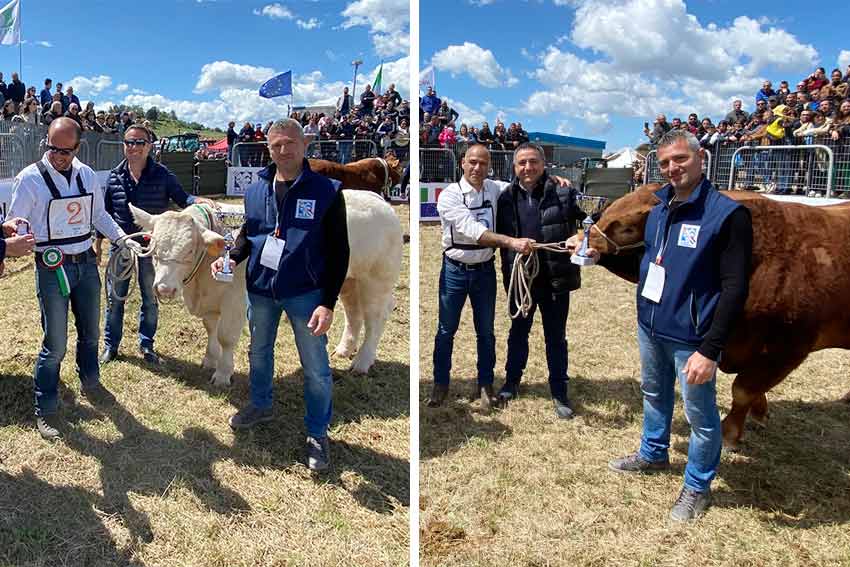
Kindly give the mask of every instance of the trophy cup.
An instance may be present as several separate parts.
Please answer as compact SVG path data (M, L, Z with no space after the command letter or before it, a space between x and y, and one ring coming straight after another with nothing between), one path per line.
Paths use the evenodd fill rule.
M214 275L216 281L227 283L232 282L234 276L230 266L230 253L235 243L234 232L239 230L244 221L244 214L239 212L217 211L215 213L222 227L225 244L223 255L224 264L223 269Z
M577 196L577 203L579 207L587 216L582 222L584 233L584 237L579 249L571 258L571 263L581 266L591 266L597 262L587 254L590 230L594 223L592 216L598 213L605 207L608 200L604 197L587 195L580 193Z

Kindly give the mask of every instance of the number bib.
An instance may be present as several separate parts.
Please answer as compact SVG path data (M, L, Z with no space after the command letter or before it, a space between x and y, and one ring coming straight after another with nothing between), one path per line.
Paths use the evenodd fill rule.
M92 229L92 214L93 194L88 194L52 199L48 205L48 237L50 241L61 240L83 237L89 235Z

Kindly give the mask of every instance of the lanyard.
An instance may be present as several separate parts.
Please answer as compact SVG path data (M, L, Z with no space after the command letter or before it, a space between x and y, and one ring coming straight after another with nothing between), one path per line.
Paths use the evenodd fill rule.
M670 212L668 219L665 235L655 259L655 264L661 266L664 252L665 252L669 239L670 230L672 227L672 216L678 208ZM661 227L659 225L656 230L655 242L657 243L658 233ZM668 203L668 208L675 199L675 195Z

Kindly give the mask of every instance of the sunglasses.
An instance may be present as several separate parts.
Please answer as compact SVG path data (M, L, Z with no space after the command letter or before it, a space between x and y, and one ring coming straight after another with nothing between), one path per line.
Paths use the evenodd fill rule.
M147 140L139 139L127 139L123 141L124 145L129 147L138 146L143 146L147 144L148 142Z
M71 148L70 149L66 148L61 148L51 145L47 145L47 150L53 153L57 153L63 156L70 156L76 151L77 147Z

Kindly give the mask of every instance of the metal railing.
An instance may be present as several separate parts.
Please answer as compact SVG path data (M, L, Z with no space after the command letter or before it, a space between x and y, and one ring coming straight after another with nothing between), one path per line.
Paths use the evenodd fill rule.
M308 158L318 159L322 159L339 163L345 164L367 158L379 156L378 148L374 141L370 140L324 140L320 141L313 141L307 147L306 153Z
M425 182L453 182L459 179L457 161L454 153L452 149L444 148L422 148L419 150L420 160L420 181Z
M24 167L30 163L27 159L24 146L19 137L9 133L4 133L0 135L0 179L14 178Z
M779 194L796 193L808 194L813 191L831 198L834 166L834 155L832 149L823 144L799 146L788 145L760 146L744 146L737 148L732 156L727 188L736 189L740 188L747 189L756 187L766 191Z
M232 147L232 165L236 167L265 167L271 162L267 142L239 142Z

